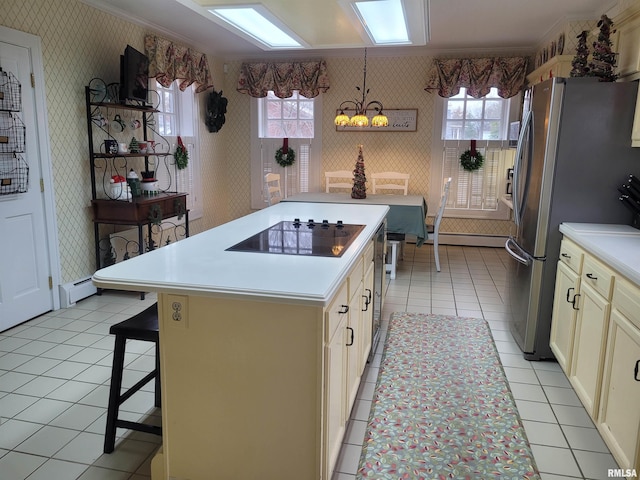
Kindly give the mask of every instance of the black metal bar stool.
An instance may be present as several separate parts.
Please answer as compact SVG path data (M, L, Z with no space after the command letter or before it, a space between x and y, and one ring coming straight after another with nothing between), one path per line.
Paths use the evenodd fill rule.
M116 336L115 341L111 381L105 433L104 452L109 453L113 452L115 444L116 430L119 427L153 434L162 435L162 427L118 419L120 405L128 399L150 381L155 379L155 406L160 408L161 402L159 352L159 335L157 302L140 313L126 320L110 327L110 333ZM128 339L155 342L155 369L122 394L121 392L126 342Z

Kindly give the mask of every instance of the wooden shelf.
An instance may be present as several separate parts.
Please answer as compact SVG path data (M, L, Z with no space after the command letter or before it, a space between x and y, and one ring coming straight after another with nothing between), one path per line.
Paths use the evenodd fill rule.
M120 109L137 111L142 112L147 112L154 113L159 111L153 107L149 106L130 105L126 104L111 102L89 102L89 106Z
M114 158L121 157L130 158L135 157L162 156L168 156L173 154L166 152L150 152L152 153L146 152L148 153L118 153L114 154L98 153L94 153L93 156L95 158ZM139 141L144 142L144 139Z
M97 223L126 225L143 225L151 222L152 210L159 206L162 219L173 217L182 214L186 213L186 193L166 192L153 195L145 195L133 198L132 201L126 201L106 199L94 199L91 201L93 212L93 221Z

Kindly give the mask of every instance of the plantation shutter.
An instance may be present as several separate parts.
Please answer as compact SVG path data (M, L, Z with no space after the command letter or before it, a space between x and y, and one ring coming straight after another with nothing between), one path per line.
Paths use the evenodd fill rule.
M261 138L261 151L262 179L268 173L275 173L281 175L281 186L283 199L298 193L309 191L311 139L293 138L288 139L289 147L295 149L295 162L292 166L282 167L276 162L275 157L276 151L282 147L282 139ZM262 190L262 197L265 203L267 203L267 197L263 181Z
M469 148L467 144L460 144L456 143L445 144L443 155L443 179L448 177L452 178L447 208L451 209L493 211L497 210L498 206L500 168L502 155L502 148L490 146L476 148L484 157L483 166L479 169L471 172L464 169L460 164L460 156Z

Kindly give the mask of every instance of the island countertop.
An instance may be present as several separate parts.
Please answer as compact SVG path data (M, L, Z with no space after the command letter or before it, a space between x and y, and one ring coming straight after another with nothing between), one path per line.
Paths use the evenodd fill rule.
M379 205L297 203L283 202L142 255L99 270L92 277L93 283L100 288L214 296L233 296L256 300L326 305L387 214L390 207ZM295 217L304 222L311 218L318 222L326 219L331 223L341 220L346 224L361 224L366 226L340 258L335 258L278 254L226 251L231 246L281 221L292 221Z

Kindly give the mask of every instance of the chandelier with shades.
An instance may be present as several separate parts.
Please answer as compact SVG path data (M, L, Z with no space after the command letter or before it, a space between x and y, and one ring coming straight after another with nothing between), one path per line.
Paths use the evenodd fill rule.
M340 112L335 118L334 122L336 126L365 127L369 126L369 120L366 112L374 110L378 113L372 118L371 123L372 127L384 127L388 126L388 119L383 112L383 106L381 102L374 100L367 102L367 97L369 90L366 86L366 77L367 53L365 48L364 58L363 83L362 89L356 85L356 89L362 93L362 100L347 100L341 103L339 107ZM354 110L355 112L351 118L344 111Z

